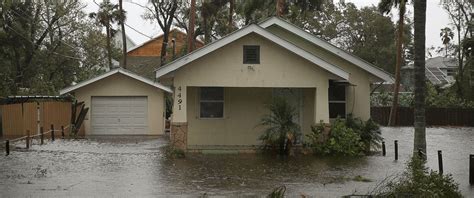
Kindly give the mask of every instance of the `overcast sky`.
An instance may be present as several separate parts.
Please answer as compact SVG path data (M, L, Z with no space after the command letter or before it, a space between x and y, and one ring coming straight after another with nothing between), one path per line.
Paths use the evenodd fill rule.
M142 18L141 15L145 12L144 8L134 4L135 3L145 5L148 0L124 0L124 8L127 12L127 19L126 24L148 36L145 36L126 26L126 33L136 44L140 44L161 33L159 26L155 22L151 22ZM449 20L448 16L442 8L440 4L440 0L427 0L427 4L426 41L426 47L434 46L436 47L442 45L439 35L441 29L449 25ZM351 2L360 7L375 5L377 5L380 0L344 0L347 2ZM97 12L98 6L91 1L83 1L87 3L86 12ZM413 4L408 6L409 17L413 17ZM392 20L397 20L396 11L393 12ZM112 2L117 1L119 0L112 0ZM337 2L340 0L335 0L333 1ZM100 0L95 1L100 3Z

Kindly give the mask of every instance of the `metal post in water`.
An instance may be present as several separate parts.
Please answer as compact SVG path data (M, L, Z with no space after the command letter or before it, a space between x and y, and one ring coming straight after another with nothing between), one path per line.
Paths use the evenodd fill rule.
M53 123L52 125L51 123L51 140L54 141L55 141L54 127Z
M65 138L64 127L65 126L61 126L61 134L63 140Z
M44 132L43 127L40 127L40 144L43 145L44 143Z
M395 155L395 160L398 160L398 140L396 140L394 141Z
M30 147L30 131L29 130L25 131L27 132L26 141L26 149L29 149Z
M10 153L10 149L9 146L10 148L9 144L9 140L6 140L5 145L6 155L7 157Z
M474 155L472 154L470 155L469 170L469 183L472 185L474 185Z
M37 109L36 107L37 113L37 135L40 131L39 132L40 128L41 124L40 125L41 119L40 104L41 103L37 102Z
M386 148L385 143L386 142L382 141L382 152L383 156L386 156Z
M442 151L440 150L438 150L438 158L439 170L439 174L443 174L443 164L442 155Z

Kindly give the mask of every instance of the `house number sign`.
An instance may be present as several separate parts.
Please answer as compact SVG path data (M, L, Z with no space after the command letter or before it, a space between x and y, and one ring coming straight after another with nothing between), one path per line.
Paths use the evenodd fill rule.
M182 96L182 89L180 85L177 89L178 90L177 97L178 110L181 110L182 106L182 101L183 103Z

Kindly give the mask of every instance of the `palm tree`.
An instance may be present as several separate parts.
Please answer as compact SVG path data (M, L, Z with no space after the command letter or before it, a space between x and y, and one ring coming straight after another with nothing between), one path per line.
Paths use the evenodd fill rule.
M425 93L426 89L425 74L425 45L426 11L426 0L415 0L414 3L414 61L415 92L414 113L414 153L421 151L426 154L426 138L425 105Z
M452 31L449 27L444 27L446 28L441 29L440 37L441 37L442 42L445 46L445 55L447 58L448 54L448 45L453 38L454 37L454 33Z
M112 24L120 20L122 14L118 8L118 5L114 4L113 4L108 0L104 0L99 6L99 11L96 13L90 13L89 16L90 18L95 19L97 23L98 23L106 28L106 43L109 68L110 70L112 67L112 61L111 38L112 38L116 31L112 28Z
M405 8L406 0L381 0L378 5L379 11L385 14L390 13L392 7L398 7L399 9L398 33L397 34L397 53L395 71L395 81L393 93L393 98L392 107L390 113L388 126L393 126L396 122L396 118L398 106L398 102L400 85L400 70L402 62L402 46L403 32L404 22Z
M123 60L122 67L125 68L126 68L127 62L127 45L126 41L125 24L125 12L123 9L123 0L119 0L119 7L120 13L119 24L121 25L122 37L122 42Z
M289 154L290 149L292 144L296 137L300 136L300 126L295 121L296 112L295 108L290 105L287 101L281 98L275 98L272 103L267 106L270 111L270 113L264 116L261 120L259 125L266 127L263 134L258 138L263 141L265 148L271 147L270 148L278 150L280 154L285 155Z

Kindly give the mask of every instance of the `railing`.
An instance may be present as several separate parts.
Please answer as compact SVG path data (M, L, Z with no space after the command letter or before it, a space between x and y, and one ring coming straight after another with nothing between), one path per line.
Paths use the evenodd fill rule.
M25 149L29 149L32 144L32 140L36 138L40 138L40 145L44 144L45 137L47 134L51 134L50 137L52 142L56 141L55 140L55 132L61 132L61 136L63 140L65 137L65 130L69 128L70 127L69 125L65 127L61 125L61 129L56 130L53 124L51 124L51 129L45 132L44 131L43 127L40 127L40 133L35 135L30 135L30 131L26 129L26 136L21 137L14 139L9 140L5 140L5 150L7 157L10 153L10 144L16 142L24 140L26 141Z

